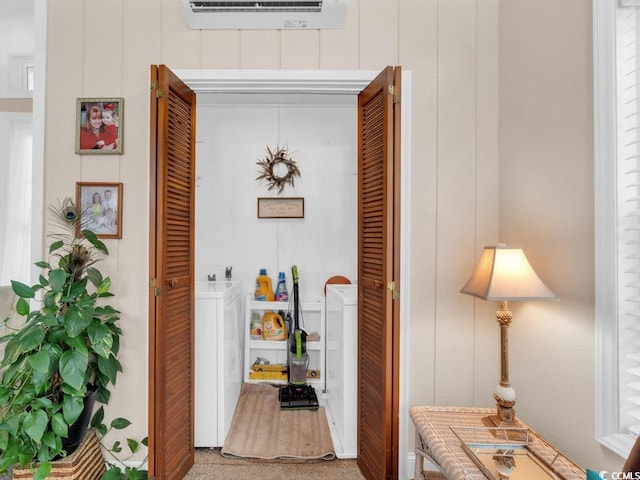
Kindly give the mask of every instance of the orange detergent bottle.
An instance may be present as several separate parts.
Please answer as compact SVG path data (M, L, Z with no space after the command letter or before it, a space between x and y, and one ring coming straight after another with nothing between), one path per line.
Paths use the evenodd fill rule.
M263 321L263 329L262 331L264 340L286 340L287 336L286 329L283 317L278 313L271 311L264 312Z
M274 293L270 277L267 274L267 269L260 269L259 275L256 279L255 295L254 296L255 300L266 301L274 301Z

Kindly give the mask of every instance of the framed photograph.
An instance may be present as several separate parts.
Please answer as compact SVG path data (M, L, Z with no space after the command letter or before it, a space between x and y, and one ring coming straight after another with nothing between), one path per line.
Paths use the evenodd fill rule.
M124 98L77 98L76 130L76 154L123 154L123 138Z
M122 238L122 207L123 183L87 182L76 182L76 206L79 210L80 220L78 224L76 235L81 236L81 230L90 230L99 237L106 238Z
M304 197L258 197L258 218L304 218Z

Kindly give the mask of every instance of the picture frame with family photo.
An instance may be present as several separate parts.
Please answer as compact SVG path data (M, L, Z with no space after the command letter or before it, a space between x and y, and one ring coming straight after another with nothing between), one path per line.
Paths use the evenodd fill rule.
M124 99L116 97L103 97L101 98L77 98L76 127L76 154L123 154L123 145Z
M101 238L113 238L118 239L122 238L122 209L123 183L93 182L76 182L76 205L81 219L77 224L76 236L80 238L82 230L89 230Z

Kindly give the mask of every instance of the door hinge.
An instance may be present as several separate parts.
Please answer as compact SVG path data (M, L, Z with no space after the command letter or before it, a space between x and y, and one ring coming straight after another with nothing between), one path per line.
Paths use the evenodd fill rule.
M156 98L160 98L163 96L163 92L160 88L159 90L159 85L158 80L155 80L155 79L151 81L151 89L155 91L156 95Z
M395 93L395 89L396 90L394 85L389 85L388 87L388 91L390 95L392 95L394 104L400 104L401 102L401 97L400 93Z
M162 291L161 287L158 286L157 280L156 278L152 278L150 281L150 288L153 288L154 290L154 294L156 297L162 295Z
M399 290L396 289L396 285L394 281L391 281L387 282L387 288L392 294L392 299L396 301L399 297Z

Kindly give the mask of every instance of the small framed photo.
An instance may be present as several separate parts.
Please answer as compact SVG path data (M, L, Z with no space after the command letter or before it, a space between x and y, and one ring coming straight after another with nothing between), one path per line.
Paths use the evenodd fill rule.
M81 236L82 230L90 230L99 237L106 238L122 238L122 207L123 183L87 182L76 182L76 204L80 217L77 228L76 235Z
M304 218L304 197L258 197L258 218Z
M76 154L123 154L123 140L124 98L77 98L76 130Z

